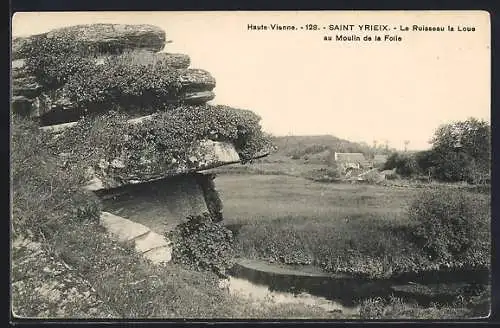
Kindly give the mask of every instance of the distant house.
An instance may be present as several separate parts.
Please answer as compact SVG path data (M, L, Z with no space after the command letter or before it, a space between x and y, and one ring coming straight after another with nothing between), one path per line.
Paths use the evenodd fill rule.
M367 161L365 157L362 153L339 153L335 152L334 157L336 162L337 162L347 169L359 169L363 166L367 166Z

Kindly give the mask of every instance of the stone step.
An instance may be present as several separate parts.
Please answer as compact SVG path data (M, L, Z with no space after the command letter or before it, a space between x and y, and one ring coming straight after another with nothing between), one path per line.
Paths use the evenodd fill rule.
M167 246L167 242L163 236L159 234L152 231L149 231L148 233L138 237L138 238L134 239L135 243L135 247L137 251L141 253L145 253L154 249Z
M165 264L171 261L172 254L172 250L170 247L164 246L165 247L156 248L144 253L144 256L148 259L154 264Z
M171 259L172 250L169 242L161 235L152 231L147 227L143 225L113 214L106 212L101 212L100 224L105 227L110 235L119 242L134 242L134 246L136 251L155 264L163 264L168 263Z
M112 214L107 212L101 212L100 222L102 226L104 226L109 233L116 237L119 242L125 242L133 240L149 232L151 230L143 225Z

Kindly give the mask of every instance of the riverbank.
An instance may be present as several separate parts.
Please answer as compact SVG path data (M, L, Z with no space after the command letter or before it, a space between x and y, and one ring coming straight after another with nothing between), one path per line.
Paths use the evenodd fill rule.
M13 288L14 313L22 317L55 318L74 318L81 317L90 318L107 317L136 319L141 318L279 318L340 318L339 313L330 313L317 306L298 304L276 304L262 301L257 303L230 294L219 286L219 280L215 275L208 272L199 272L188 270L179 265L171 264L164 266L154 265L143 258L131 248L122 246L108 238L101 227L93 223L82 225L65 225L44 246L48 251L48 257L52 263L59 261L67 264L82 280L74 283L74 287L80 291L84 280L91 287L96 298L110 310L112 314L103 314L96 309L84 314L59 305L63 297L50 296L58 294L53 289L39 297L27 290ZM50 282L55 279L59 285L63 276L49 274L43 274L44 266L31 266L32 277L41 285L54 285ZM15 245L12 261L14 267L18 267L22 262L21 250ZM87 301L83 301L81 306L92 305ZM54 309L47 312L47 308Z

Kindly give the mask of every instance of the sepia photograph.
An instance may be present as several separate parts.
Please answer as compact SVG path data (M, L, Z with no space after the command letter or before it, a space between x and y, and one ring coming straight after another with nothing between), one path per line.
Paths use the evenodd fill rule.
M460 320L489 318L491 310L491 37L489 12L479 11L266 11L16 12L11 19L10 178L11 201L10 262L10 319L124 319L391 320Z

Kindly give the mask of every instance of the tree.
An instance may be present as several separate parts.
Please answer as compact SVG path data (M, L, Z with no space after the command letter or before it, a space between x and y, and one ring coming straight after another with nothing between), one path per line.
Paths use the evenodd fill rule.
M459 121L448 124L442 125L437 129L432 140L433 163L435 167L436 178L448 181L468 181L476 183L481 183L489 180L490 172L491 150L491 130L490 125L485 121L474 118L470 118L464 121Z
M397 173L401 175L406 177L410 177L420 173L420 169L418 164L414 155L406 153L399 153L395 152L389 156L383 168L385 170L390 170L395 169Z

